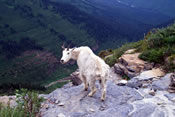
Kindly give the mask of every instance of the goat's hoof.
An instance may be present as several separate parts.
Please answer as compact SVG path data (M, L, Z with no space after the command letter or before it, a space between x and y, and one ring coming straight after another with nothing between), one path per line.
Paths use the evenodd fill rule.
M101 101L105 101L105 98L103 97L101 97Z
M94 96L92 95L94 94L90 92L88 95L90 97Z
M83 88L84 91L88 91L88 88Z
M106 100L105 99L101 99L102 102Z

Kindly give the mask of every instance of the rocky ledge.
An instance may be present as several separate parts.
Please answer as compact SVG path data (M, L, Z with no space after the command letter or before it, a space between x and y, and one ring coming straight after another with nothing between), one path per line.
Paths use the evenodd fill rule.
M98 83L96 84L99 89L93 97L88 97L87 95L90 91L83 91L83 86L78 78L78 71L77 71L71 75L72 84L79 86L72 86L71 83L66 85L63 87L54 91L48 95L41 95L47 100L42 104L41 113L41 117L175 117L175 73L165 74L160 67L156 67L153 63L149 63L139 59L138 57L140 53L136 53L132 54L135 50L128 50L125 54L121 56L118 62L111 68L111 72L110 77L107 83L108 87L107 90L107 99L103 102L100 101L101 92L100 87ZM132 79L127 82L122 82L122 76L126 76Z
M92 97L88 97L87 95L89 91L83 91L83 85L75 86L68 84L61 88L54 91L48 95L42 95L46 100L42 105L41 112L41 116L46 117L175 117L175 94L168 92L169 87L173 85L171 81L175 78L173 72L163 77L158 78L154 78L140 79L141 76L135 77L131 80L130 80L126 86L120 86L116 84L110 80L108 80L107 97L106 101L102 102L100 100L101 91L98 83L96 84L99 89L96 94ZM138 83L140 85L135 85Z

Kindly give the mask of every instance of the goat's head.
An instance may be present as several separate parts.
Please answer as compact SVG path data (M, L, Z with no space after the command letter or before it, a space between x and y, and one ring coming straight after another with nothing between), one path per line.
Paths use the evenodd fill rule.
M68 62L72 57L72 53L75 48L68 48L70 47L65 48L63 44L62 49L63 47L62 56L62 57L60 61L63 65L64 64Z

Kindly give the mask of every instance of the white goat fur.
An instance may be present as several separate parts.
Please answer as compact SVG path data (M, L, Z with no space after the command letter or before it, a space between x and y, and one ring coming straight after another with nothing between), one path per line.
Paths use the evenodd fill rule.
M101 82L101 86L102 90L101 100L104 101L106 97L106 87L107 89L106 82L107 78L109 75L109 68L110 68L104 61L104 60L99 57L93 53L93 52L90 48L86 46L81 46L83 47L69 49L65 48L63 51L63 58L62 56L61 60L63 63L67 63L70 59L72 59L76 60L80 71L80 77L84 84L84 90L87 90L88 88L88 84L89 84L91 91L88 95L89 96L93 96L95 93L97 89L95 85L95 81L98 80L102 81Z

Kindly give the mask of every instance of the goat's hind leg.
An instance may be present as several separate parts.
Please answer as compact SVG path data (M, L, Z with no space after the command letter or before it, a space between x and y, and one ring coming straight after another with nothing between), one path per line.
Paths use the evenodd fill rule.
M106 79L104 78L102 79L101 80L101 86L102 90L101 88L102 92L101 97L101 101L105 101L106 97L106 88L107 90Z
M95 80L91 80L89 84L91 91L91 92L87 95L91 97L96 93L97 89L95 85Z
M88 85L86 77L83 75L81 75L82 80L84 84L84 86L83 90L86 91L88 90Z

